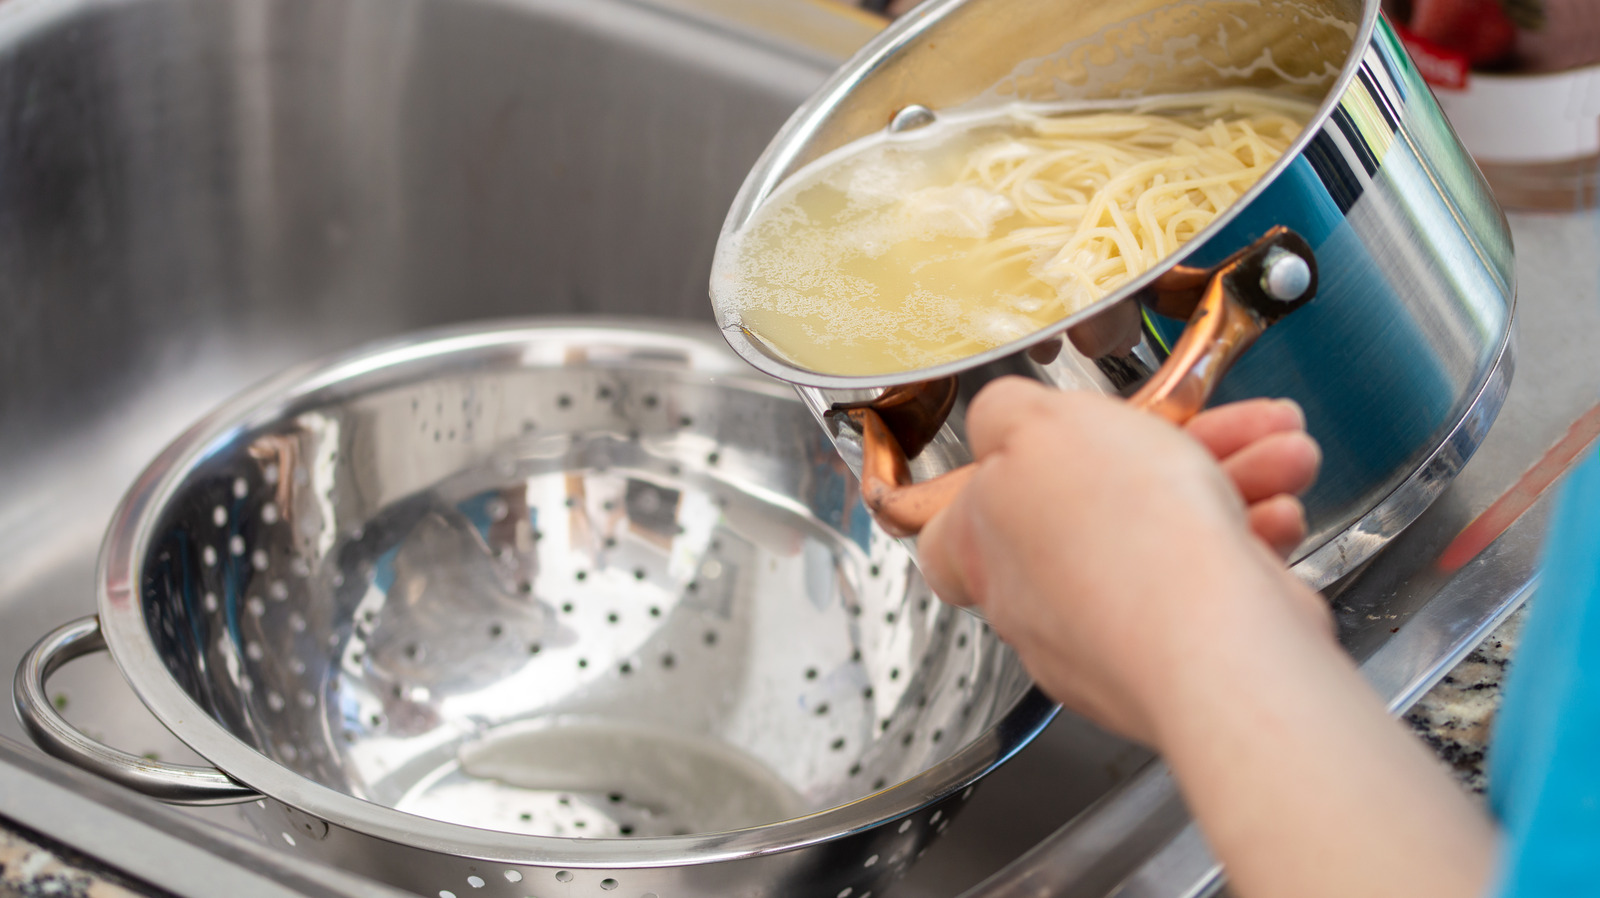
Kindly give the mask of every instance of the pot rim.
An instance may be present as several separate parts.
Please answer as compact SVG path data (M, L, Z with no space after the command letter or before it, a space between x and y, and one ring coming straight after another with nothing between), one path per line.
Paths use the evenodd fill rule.
M283 409L393 379L410 366L453 353L492 356L520 349L525 359L534 345L556 338L583 338L621 347L681 350L694 369L777 398L794 399L793 391L747 369L709 328L662 321L596 317L518 319L433 330L374 344L282 372L228 401L186 430L145 468L116 509L102 548L97 577L97 599L102 628L114 660L142 702L183 742L229 776L275 800L338 825L410 847L507 864L619 869L692 865L780 853L842 838L910 815L967 788L1016 753L1051 721L1059 708L1031 685L995 724L951 757L900 783L852 802L791 820L723 833L644 838L580 839L523 835L438 821L363 800L315 782L278 764L233 735L212 717L178 684L152 643L137 586L159 518L195 467L242 433L281 417Z
M1049 339L1131 297L1210 241L1260 196L1300 156L1343 99L1376 35L1381 0L1362 0L1363 10L1346 60L1306 126L1269 170L1242 196L1190 240L1166 256L1161 263L1092 304L1026 336L962 359L894 374L839 375L816 372L785 361L741 325L726 321L722 309L711 303L723 336L741 358L766 374L804 388L871 390L947 377L1014 355ZM797 167L794 162L833 110L864 80L884 63L913 44L955 10L974 0L925 0L862 47L791 115L758 159L735 198L721 232L724 237L744 224L788 180L816 160Z

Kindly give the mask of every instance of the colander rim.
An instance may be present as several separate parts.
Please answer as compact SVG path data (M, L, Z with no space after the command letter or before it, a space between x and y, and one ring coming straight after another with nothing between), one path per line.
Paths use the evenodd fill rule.
M560 339L598 339L621 345L681 350L694 370L710 372L720 382L799 402L791 388L750 368L735 355L714 327L642 318L517 318L437 329L371 344L287 370L232 398L183 432L145 468L118 506L103 542L97 577L97 598L101 624L112 656L139 698L171 732L220 771L270 798L337 825L411 847L507 864L620 869L687 865L775 854L838 839L906 817L966 789L1022 748L1052 720L1059 708L1031 684L996 722L953 755L906 780L851 802L794 819L731 832L680 836L585 839L524 835L433 820L367 801L310 780L260 753L217 722L179 685L152 643L138 592L142 564L163 513L195 468L238 435L282 417L283 411L331 391L356 390L371 377L394 376L397 369L458 353L476 354Z

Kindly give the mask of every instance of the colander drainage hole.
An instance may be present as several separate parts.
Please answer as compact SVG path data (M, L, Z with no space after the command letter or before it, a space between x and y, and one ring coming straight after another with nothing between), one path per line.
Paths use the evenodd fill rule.
M618 829L621 836L632 836L636 829L631 825L623 825Z
M577 661L577 666L581 669L587 668L588 664L588 660L580 657Z
M889 676L891 680L897 680L900 675L900 671L898 667L890 669Z
M858 762L851 765L848 771L848 776L854 777L860 774L861 770L861 766Z
M614 549L618 545L616 538L611 536L607 536L604 541L604 547L608 549Z
M616 879L608 878L601 881L600 886L603 890L613 890L617 888L619 884Z
M601 386L597 391L597 398L601 400L610 400L613 396L613 392L609 386Z
M651 617L661 617L661 609L657 606L650 606L648 612Z
M562 613L572 613L574 609L573 603L569 601L570 602L564 602L561 606Z
M569 871L564 870L556 871L555 878L560 882L571 882L573 878L573 874Z
M649 408L654 408L658 405L659 401L658 397L654 394L646 394L642 400L644 407Z
M636 568L633 573L636 580L642 581L646 579L647 573L645 569L641 568Z
M586 571L577 571L574 576L577 581L581 582L586 580L588 575Z
M620 620L619 614L615 612L610 612L607 616L608 623L614 625L618 624Z
M863 699L872 699L875 694L874 688L870 686L867 686L862 689L862 695Z
M845 748L846 740L842 738L837 738L830 744L833 751L841 751Z
M489 636L492 638L499 638L503 633L503 626L499 623L492 623L488 629Z
M542 645L536 642L528 646L529 655L538 655L542 650Z
M720 462L720 453L713 451L706 456L706 461L708 465L715 466Z
M557 397L557 404L559 408L566 409L570 408L572 404L571 396L564 394Z
M625 675L629 675L632 673L633 669L631 664L627 662L623 662L619 668L621 674Z
M484 887L485 882L482 878L475 875L467 877L467 882L469 886L476 889Z
M504 876L507 881L514 883L519 882L523 879L523 875L519 871L513 870L504 870Z
M869 567L869 575L873 577L878 577L881 573L880 567L874 564Z
M829 705L826 703L821 703L815 710L815 714L818 716L825 716L829 711Z
M813 667L805 669L804 676L806 680L816 680L819 674L817 669Z
M663 668L672 669L676 663L674 655L669 653L663 655L661 659L661 664Z
M705 632L703 639L705 643L708 647L715 646L718 640L718 634L714 631L709 630Z
M886 786L886 780L881 777L874 781L872 787L873 791L880 791Z

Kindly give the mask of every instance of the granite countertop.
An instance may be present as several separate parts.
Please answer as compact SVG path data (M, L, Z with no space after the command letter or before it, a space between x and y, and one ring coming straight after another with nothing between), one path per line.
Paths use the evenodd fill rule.
M4 821L0 821L0 898L144 898L158 893L136 889L111 872L100 869L91 861L59 848L50 848L29 836L6 827Z
M1405 721L1448 767L1466 789L1481 797L1487 788L1486 753L1494 718L1502 697L1502 687L1509 660L1516 648L1527 609L1526 604L1516 611L1471 652L1406 714Z

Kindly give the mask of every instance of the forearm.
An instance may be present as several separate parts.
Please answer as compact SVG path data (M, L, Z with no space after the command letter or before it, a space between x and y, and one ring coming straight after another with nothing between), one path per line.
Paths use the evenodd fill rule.
M1439 765L1390 717L1342 650L1327 636L1301 624L1279 607L1257 602L1247 614L1219 614L1189 635L1180 672L1169 678L1160 715L1160 745L1211 846L1225 864L1235 891L1245 898L1384 896L1477 896L1483 894L1493 862L1495 835L1485 815L1458 789Z

